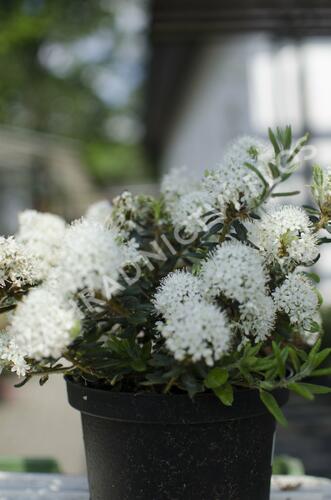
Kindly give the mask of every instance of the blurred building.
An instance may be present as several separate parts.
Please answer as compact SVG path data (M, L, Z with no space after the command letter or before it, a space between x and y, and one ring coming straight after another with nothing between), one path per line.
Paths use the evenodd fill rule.
M7 234L13 233L17 225L17 213L24 209L31 208L43 211L50 211L61 215L69 220L81 215L88 205L96 199L98 194L82 162L79 152L79 145L74 141L26 130L4 127L0 127L0 234Z

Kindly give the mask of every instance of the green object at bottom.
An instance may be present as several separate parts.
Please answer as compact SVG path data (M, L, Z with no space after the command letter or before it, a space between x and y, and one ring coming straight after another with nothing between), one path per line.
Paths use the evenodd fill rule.
M7 472L22 472L45 473L59 473L61 472L58 464L56 460L51 458L20 458L0 457L0 471Z
M300 459L284 455L280 456L274 457L273 466L273 474L280 475L304 475L305 473L304 466Z

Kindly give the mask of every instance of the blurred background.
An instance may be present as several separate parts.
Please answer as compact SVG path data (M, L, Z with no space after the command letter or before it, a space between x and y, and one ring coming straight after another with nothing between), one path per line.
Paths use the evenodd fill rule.
M297 137L308 131L317 154L294 179L304 189L309 183L309 169L312 161L331 166L331 0L180 0L0 0L0 234L15 232L18 212L26 208L56 212L70 220L81 215L89 204L99 199L110 198L127 188L135 192L156 193L160 176L171 167L184 165L201 172L219 163L226 144L240 134L266 135L267 127L291 124ZM67 473L81 473L85 471L79 415L67 405L64 383L55 378L41 389L36 381L18 390L12 389L13 379L2 380L0 410L0 469L58 468ZM308 473L331 477L329 453L331 446L331 397L324 397L312 405L294 400L287 410L290 421L289 429L280 431L276 454L298 456ZM329 252L317 265L323 277L321 287L326 299L324 310L327 343L331 343L331 265ZM39 460L46 457L56 460L40 464ZM296 199L301 203L307 201L302 195Z

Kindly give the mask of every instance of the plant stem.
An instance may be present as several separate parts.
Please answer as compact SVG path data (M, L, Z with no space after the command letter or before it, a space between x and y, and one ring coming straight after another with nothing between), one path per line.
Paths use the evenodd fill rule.
M223 227L221 232L219 236L219 243L223 243L224 242L229 231L231 227L233 220L232 218L229 218L225 219Z
M176 380L176 377L172 377L167 384L163 392L163 394L167 394L170 390L174 384Z

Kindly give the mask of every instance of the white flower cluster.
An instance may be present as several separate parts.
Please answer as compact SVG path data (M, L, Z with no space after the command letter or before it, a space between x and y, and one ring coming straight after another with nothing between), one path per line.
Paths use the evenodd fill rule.
M230 348L231 336L231 330L225 314L214 305L203 301L190 300L179 304L166 318L166 323L160 322L158 326L159 331L166 340L166 345L169 350L177 360L181 361L187 358L191 358L193 362L203 360L211 367L216 360L220 359Z
M256 171L260 173L270 186L273 180L268 164L272 157L272 151L267 145L258 139L250 137L242 137L230 146L226 153L222 164L217 170L207 172L201 183L191 178L189 171L185 167L174 169L163 178L161 188L172 223L176 226L184 228L187 234L193 234L202 230L206 231L208 227L208 219L207 214L214 214L225 216L227 210L230 205L239 211L243 208L248 209L254 208L264 191L265 185Z
M296 326L300 329L305 330L309 330L313 319L315 318L319 308L319 303L317 294L310 282L305 276L299 273L291 273L286 279L282 285L276 289L273 295L274 300L277 310L287 314L292 325Z
M211 297L216 297L223 294L227 299L231 299L237 301L241 304L248 302L251 298L255 296L258 290L265 291L267 276L265 271L263 258L257 250L239 242L226 242L221 246L216 249L202 265L201 274L201 279L204 285L205 293Z
M161 184L161 192L168 203L174 202L183 196L189 193L197 188L199 183L198 182L186 166L172 168L171 171L163 177Z
M112 207L108 200L102 200L89 206L85 216L87 220L97 222L108 227L111 223Z
M238 325L245 335L253 335L259 340L264 340L270 333L275 323L275 310L272 299L267 295L266 288L268 277L265 268L263 257L257 250L238 242L226 242L214 252L210 256L202 265L201 276L205 293L208 297L215 298L222 296L239 304L240 320Z
M35 270L34 260L30 253L26 251L25 247L14 239L14 237L7 237L9 238L0 237L0 287L4 287L7 284L16 288L22 287L26 285L34 285L38 280L38 276Z
M141 258L139 254L131 244L119 244L118 239L118 234L113 228L107 228L94 220L82 219L75 222L67 228L61 247L59 264L50 275L49 279L52 285L65 293L75 293L86 288L93 292L104 290L108 282L117 282L121 270L126 264L137 261Z
M213 210L213 208L209 201L209 194L203 191L194 191L184 195L175 202L169 205L168 207L172 222L176 228L185 228L186 233L191 234L199 233L201 231L206 231L208 228L208 219L206 219L205 215Z
M214 305L207 302L202 293L202 283L199 278L183 270L178 270L169 274L162 280L154 299L154 304L156 311L164 316L165 322L158 322L158 329L166 341L167 348L174 354L175 359L180 360L190 358L194 361L204 360L209 365L213 365L216 360L226 353L230 346L232 333L226 315Z
M243 335L248 338L254 336L257 341L263 341L267 339L275 326L276 316L276 308L273 300L271 296L261 293L256 293L249 302L244 304L239 307L240 313L240 321L237 326Z
M24 353L24 357L31 358L38 360L50 357L56 358L60 357L64 349L80 331L80 314L74 303L66 301L58 295L49 290L45 287L41 286L31 291L16 308L15 313L11 316L8 329L8 337L20 354Z
M265 270L263 258L258 251L239 242L225 242L203 263L198 277L184 271L177 271L164 278L154 298L155 309L164 316L165 322L159 324L159 330L166 339L166 344L177 360L187 356L193 358L192 346L196 349L200 338L201 345L197 351L199 359L203 359L210 364L224 354L230 344L234 332L238 331L244 338L253 337L258 341L263 341L269 336L274 327L276 311L272 297L267 294L267 285L268 277ZM239 320L230 322L227 318L225 312L221 311L218 305L220 300L226 301L238 310ZM223 320L219 319L219 325L213 333L207 329L217 317L215 311L222 315ZM208 335L209 349L204 356L203 346ZM206 323L207 310L211 316L211 323ZM193 317L195 327L190 326ZM184 319L184 313L189 317Z
M117 279L123 266L139 261L141 257L133 243L120 244L118 232L97 221L101 217L96 217L98 210L91 212L88 218L79 220L65 228L62 219L45 214L39 214L29 211L20 218L20 228L17 241L12 238L0 240L0 267L5 279L17 280L21 283L25 280L36 282L44 278L43 284L35 288L20 302L11 316L7 335L0 344L0 359L9 361L20 376L28 370L25 359L31 358L38 360L49 357L58 358L79 331L80 312L75 303L75 293L87 289L93 294L101 291L106 295L118 291ZM32 258L32 264L27 259L25 253ZM36 268L38 280L34 275Z
M177 270L167 275L161 282L157 292L154 298L154 308L160 313L166 316L176 309L179 304L192 301L198 301L202 299L202 288L200 279L192 274L182 270Z
M19 228L16 239L24 248L26 253L32 257L34 262L34 271L37 276L39 281L46 279L51 268L57 264L59 259L59 252L65 232L66 225L63 219L55 215L47 213L42 213L32 210L26 210L19 215Z
M291 264L295 265L300 264L311 264L317 257L319 253L316 236L313 233L310 220L306 214L301 208L293 206L282 206L271 210L262 215L261 220L258 220L248 225L248 237L266 256L270 261L275 260L285 267Z
M254 170L255 169L262 175L268 185L272 185L272 176L268 164L272 157L271 151L266 144L257 139L249 137L243 137L233 144L226 153L223 162L216 171L212 171L207 174L203 182L203 186L209 195L212 204L219 210L221 214L225 215L227 208L232 204L238 212L241 208L250 209L254 208L264 191L265 186L261 178ZM253 169L246 165L249 164Z
M20 377L25 376L29 369L29 366L25 360L25 349L24 351L16 344L15 339L6 331L0 332L0 372L3 366L8 366L9 363L11 367L11 371L16 373Z

